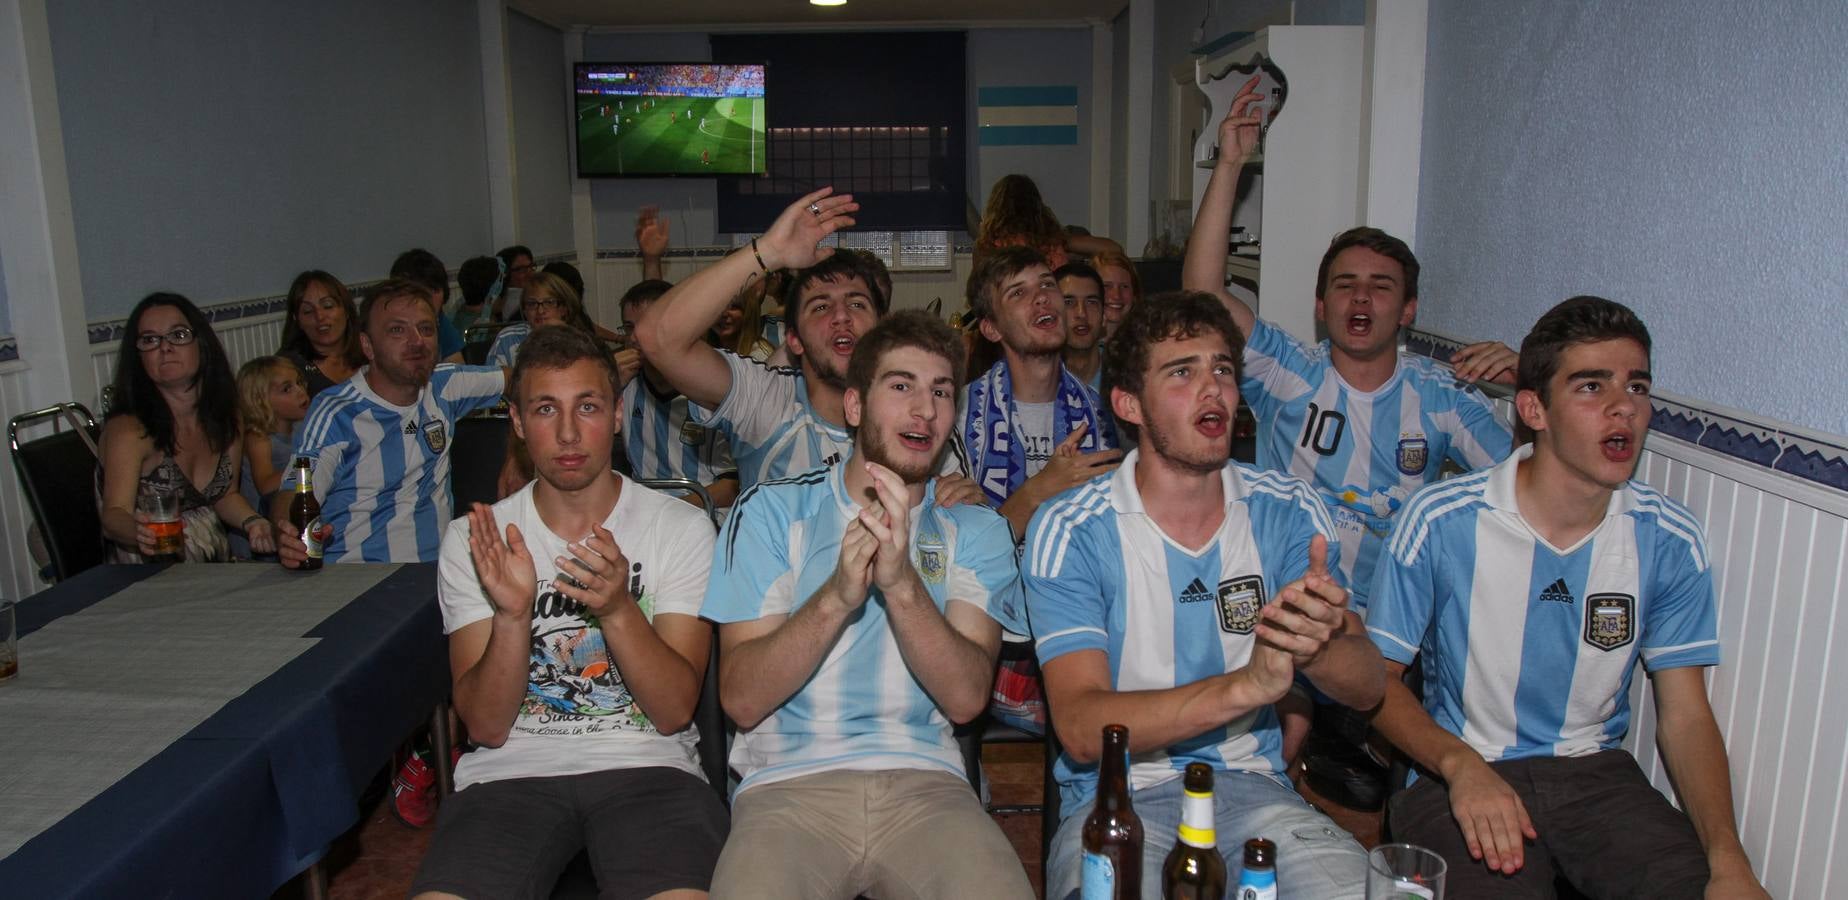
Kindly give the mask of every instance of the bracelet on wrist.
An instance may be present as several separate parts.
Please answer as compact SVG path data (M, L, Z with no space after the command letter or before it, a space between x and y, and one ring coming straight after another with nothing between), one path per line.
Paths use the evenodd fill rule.
M751 250L762 273L767 274L769 270L758 249L757 240L754 236L750 242Z
M262 515L253 513L252 515L243 520L239 527L239 530L248 532L253 522L261 522L266 521Z

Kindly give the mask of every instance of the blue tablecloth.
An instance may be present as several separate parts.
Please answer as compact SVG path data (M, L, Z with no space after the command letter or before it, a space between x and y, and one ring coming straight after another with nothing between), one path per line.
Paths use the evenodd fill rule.
M449 692L449 676L433 564L405 565L308 632L321 640L109 788L0 862L0 896L25 898L96 897L250 898L266 896L317 859L329 843L357 822L357 795L400 743ZM101 566L24 601L18 607L22 636L162 570L164 566ZM0 727L30 727L30 723L0 723Z

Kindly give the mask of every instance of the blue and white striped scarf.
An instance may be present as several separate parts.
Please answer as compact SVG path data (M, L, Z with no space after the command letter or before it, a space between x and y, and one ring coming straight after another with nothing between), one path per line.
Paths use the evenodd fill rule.
M969 385L963 424L964 440L974 474L989 500L997 507L1026 480L1025 443L1014 439L1015 410L1008 364L1003 358L981 377ZM1053 444L1058 445L1081 421L1090 425L1079 446L1085 452L1116 447L1113 423L1094 394L1061 364L1058 393L1054 408Z

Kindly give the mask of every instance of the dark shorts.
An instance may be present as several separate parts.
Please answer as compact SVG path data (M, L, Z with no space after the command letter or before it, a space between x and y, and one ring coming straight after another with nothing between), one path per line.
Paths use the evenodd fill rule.
M1511 877L1490 871L1484 863L1470 858L1466 844L1451 811L1448 789L1434 778L1425 777L1394 797L1388 807L1393 840L1416 844L1441 854L1448 863L1447 896L1458 898L1554 898L1556 877L1562 877L1581 893L1597 898L1702 898L1709 876L1705 855L1689 819L1647 781L1632 756L1623 750L1609 750L1585 757L1528 759L1491 763L1491 767L1518 793L1540 838L1526 843L1523 868Z
M728 830L728 813L711 787L695 776L675 769L657 767L477 783L447 798L441 806L436 830L410 892L440 891L465 897L548 898L561 871L580 850L587 851L602 899L647 897L672 889L706 890Z

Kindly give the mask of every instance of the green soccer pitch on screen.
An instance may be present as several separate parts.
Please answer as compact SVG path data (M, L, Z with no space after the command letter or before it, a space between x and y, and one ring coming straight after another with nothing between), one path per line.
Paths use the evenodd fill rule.
M582 177L765 175L766 126L763 65L697 63L667 64L580 63L575 66L574 83L578 174Z

